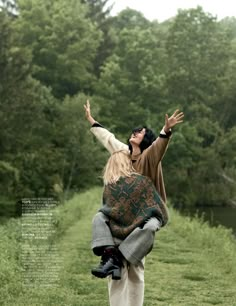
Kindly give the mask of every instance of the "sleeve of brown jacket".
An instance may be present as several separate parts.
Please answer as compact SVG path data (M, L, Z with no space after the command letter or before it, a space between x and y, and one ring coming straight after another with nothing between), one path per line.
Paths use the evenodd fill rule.
M170 139L170 137L163 137L160 135L152 144L152 145L145 150L142 154L142 157L139 165L140 173L149 177L150 177L155 186L157 190L161 196L164 202L166 202L166 194L164 181L161 161L165 154L166 150L167 150Z
M160 134L160 136L153 142L151 146L146 149L143 153L143 158L147 159L153 166L153 167L157 167L163 158L168 147L169 142L171 137L162 137L164 136Z

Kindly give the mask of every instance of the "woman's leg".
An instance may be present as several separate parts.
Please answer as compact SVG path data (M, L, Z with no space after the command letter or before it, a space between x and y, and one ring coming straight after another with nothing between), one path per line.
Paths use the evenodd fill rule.
M102 255L105 246L114 246L114 242L111 233L110 229L107 223L108 219L103 213L99 212L94 216L92 223L92 237L91 248L92 248L95 255L100 256Z
M136 228L125 240L120 243L119 249L123 255L127 260L133 264L138 264L142 259L145 256L149 253L152 248L154 241L155 236L155 232L161 228L161 222L155 218L151 218L144 226L143 228ZM107 223L109 219L103 213L99 212L93 217L92 228L92 241L91 246L95 255L101 256L103 252L105 246L114 246L115 244L109 227ZM141 244L142 248L139 248Z
M119 280L121 276L122 260L122 256L118 249L115 245L110 229L107 223L108 219L103 213L99 212L94 217L92 225L92 247L94 254L102 257L98 266L91 269L91 273L95 276L101 278L106 277L111 274L113 279Z
M139 227L135 229L120 243L119 248L120 251L127 261L135 265L140 263L140 262L151 250L153 246L156 231L160 229L161 225L161 222L156 218L151 218L144 226L143 228L139 228Z

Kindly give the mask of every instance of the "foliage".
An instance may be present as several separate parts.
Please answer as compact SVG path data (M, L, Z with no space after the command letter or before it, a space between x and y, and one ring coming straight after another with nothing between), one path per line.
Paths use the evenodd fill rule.
M107 156L106 152L102 152L95 143L95 139L92 136L84 117L84 111L83 106L85 102L86 98L82 93L81 95L75 96L71 98L67 95L60 106L60 116L56 122L58 132L55 139L55 143L57 150L63 150L63 161L61 164L61 177L63 182L64 190L68 193L73 190L77 191L88 186L90 184L100 184L99 175L100 177L103 165Z
M14 26L10 17L2 14L0 19L1 35L1 65L0 110L1 166L1 171L2 175L1 182L1 195L4 199L6 197L15 202L17 198L34 194L38 191L44 192L49 186L44 185L43 190L37 187L43 184L43 179L38 177L37 183L33 181L37 171L34 166L30 161L30 156L37 160L38 151L42 146L50 135L47 130L47 119L45 115L45 111L48 103L52 102L53 99L48 89L43 87L40 83L31 78L31 57L26 48L19 46L18 39L14 32ZM51 171L47 163L48 175ZM44 165L40 164L40 168L45 170ZM1 206L5 204L1 200Z
M141 13L128 8L114 17L110 17L110 8L106 0L65 1L19 0L19 16L15 18L0 11L0 179L1 183L0 214L6 217L14 213L16 203L21 197L54 196L62 201L77 191L101 182L99 177L108 155L92 136L84 116L83 105L89 96L95 119L116 134L117 138L125 142L134 126L147 125L158 134L163 126L166 112L170 115L177 108L185 112L185 122L173 129L173 136L163 162L164 175L168 197L177 205L227 205L236 203L235 125L236 39L236 18L230 18L220 21L200 8L179 11L176 17L161 24L147 20Z
M54 95L59 98L63 98L66 94L73 95L83 88L90 92L94 80L93 67L91 64L96 54L97 47L101 38L101 33L95 26L86 16L86 7L81 4L80 1L72 0L66 2L65 0L55 1L21 0L19 3L21 13L16 22L16 27L19 33L22 37L22 44L32 50L33 60L33 76L47 86L51 87Z
M164 86L164 64L166 60L163 45L161 41L162 33L156 29L152 27L151 23L141 15L132 10L119 14L115 23L119 40L117 43L112 56L107 61L102 68L102 72L97 87L96 94L100 97L101 111L101 118L105 125L116 108L116 115L112 117L112 123L116 128L117 131L123 134L128 131L133 127L149 121L151 117L151 112L157 112L157 109L163 108L165 104L164 95L165 91ZM130 20L126 27L120 28L125 19ZM146 26L142 27L145 22Z

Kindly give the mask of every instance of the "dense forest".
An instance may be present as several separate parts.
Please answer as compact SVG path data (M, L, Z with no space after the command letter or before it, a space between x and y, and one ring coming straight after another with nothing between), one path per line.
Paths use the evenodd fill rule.
M200 7L188 10L180 10L174 18L161 23L147 20L140 12L130 9L123 10L116 17L112 16L106 0L18 0L19 13L16 18L3 9L0 13L0 215L5 217L17 215L17 203L24 197L55 197L63 201L74 193L101 183L100 175L108 154L91 134L89 124L85 118L83 105L89 98L94 117L121 140L126 141L133 127L141 125L148 125L158 134L164 124L165 113L170 114L177 108L185 113L185 121L174 129L170 145L163 161L163 168L168 198L176 205L236 205L236 59L236 18L230 17L219 21Z

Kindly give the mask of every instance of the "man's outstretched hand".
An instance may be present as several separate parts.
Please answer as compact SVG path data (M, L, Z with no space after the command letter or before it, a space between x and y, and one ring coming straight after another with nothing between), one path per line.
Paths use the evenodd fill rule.
M92 125L96 122L93 117L92 118L90 107L90 103L88 99L86 103L84 106L85 112L85 116L86 118L90 123Z
M183 122L184 115L182 111L181 113L178 109L176 110L175 111L171 117L168 117L168 114L165 115L165 123L164 130L167 134L170 130L170 129L174 127L175 125L180 123Z

